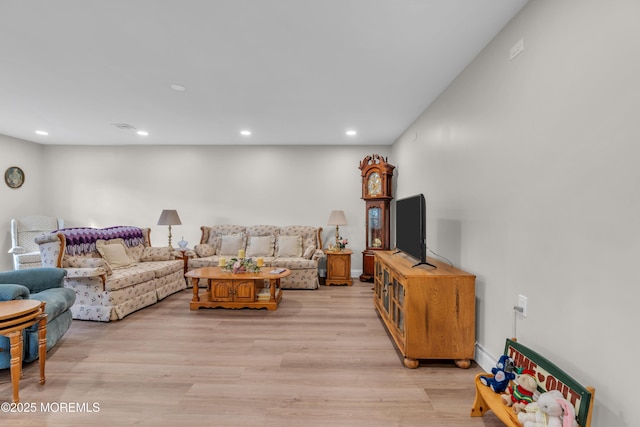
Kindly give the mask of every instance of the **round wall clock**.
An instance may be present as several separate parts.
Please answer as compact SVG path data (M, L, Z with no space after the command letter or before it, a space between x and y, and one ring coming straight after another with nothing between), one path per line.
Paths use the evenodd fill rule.
M4 175L5 183L11 188L18 188L22 186L25 178L24 173L21 168L14 166L7 168Z

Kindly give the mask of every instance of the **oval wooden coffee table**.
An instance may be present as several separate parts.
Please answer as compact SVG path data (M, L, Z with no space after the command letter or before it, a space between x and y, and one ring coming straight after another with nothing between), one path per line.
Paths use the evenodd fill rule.
M0 302L0 335L7 336L10 340L10 351L11 355L10 364L10 369L13 392L12 399L14 403L19 403L19 383L22 373L23 335L23 330L39 322L38 331L39 359L40 371L40 384L45 384L46 338L46 319L47 315L44 313L45 303L37 300L14 300L9 301Z
M190 306L191 311L201 308L266 308L270 310L276 310L282 297L282 292L280 288L280 279L290 275L291 271L287 269L278 269L271 267L262 267L260 271L255 273L233 273L218 267L202 267L188 272L184 275L192 279L193 287L193 296ZM207 280L207 288L203 300L199 294L199 287L198 283L201 278ZM265 286L266 281L270 282L269 287Z

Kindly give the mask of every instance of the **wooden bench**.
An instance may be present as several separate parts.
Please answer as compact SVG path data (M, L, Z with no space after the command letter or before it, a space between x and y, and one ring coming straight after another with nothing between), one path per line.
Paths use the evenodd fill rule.
M552 390L559 390L575 408L577 421L580 427L590 427L591 422L595 391L594 387L584 387L562 370L541 355L512 339L507 339L504 353L512 358L516 367L534 371L538 384L539 393ZM476 393L475 399L470 416L479 417L490 409L506 426L521 427L516 414L511 407L506 406L501 399L501 394L495 392L489 387L484 385L480 380L480 376L491 376L491 374L480 374L475 377Z

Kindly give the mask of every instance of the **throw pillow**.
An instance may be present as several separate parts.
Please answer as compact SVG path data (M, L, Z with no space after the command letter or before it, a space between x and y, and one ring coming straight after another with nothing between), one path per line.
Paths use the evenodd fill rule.
M195 251L199 257L207 257L215 255L215 247L209 244L199 244L194 247Z
M302 257L302 236L290 236L280 235L277 239L277 257Z
M250 236L247 245L246 257L272 257L274 252L275 237L271 235L267 236Z
M151 261L164 261L171 260L171 251L169 247L145 247L140 261L146 262Z
M112 269L123 268L127 267L131 265L131 261L129 257L123 244L105 244L99 249L99 253Z
M307 259L311 259L316 250L316 246L314 245L312 245L307 247L303 255L303 257Z
M221 236L221 241L219 250L218 255L233 256L238 256L238 251L241 249L245 249L246 243L246 237L244 233L229 235L225 235Z

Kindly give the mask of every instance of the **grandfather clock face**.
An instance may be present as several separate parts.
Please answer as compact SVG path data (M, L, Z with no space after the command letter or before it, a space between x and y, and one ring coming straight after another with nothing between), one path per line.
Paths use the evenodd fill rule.
M373 197L381 195L382 191L382 181L379 172L375 171L370 173L367 180L367 194L369 197Z

